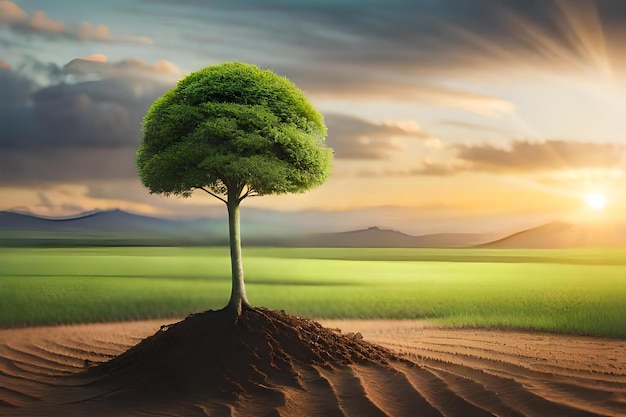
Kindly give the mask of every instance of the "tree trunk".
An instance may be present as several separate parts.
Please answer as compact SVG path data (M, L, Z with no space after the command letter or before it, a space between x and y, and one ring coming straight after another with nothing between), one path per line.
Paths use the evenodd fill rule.
M237 317L240 315L243 307L250 307L247 299L245 287L243 269L241 248L240 225L240 214L239 201L237 197L233 198L230 195L227 203L229 219L229 235L231 263L232 281L231 297L226 309L235 313Z

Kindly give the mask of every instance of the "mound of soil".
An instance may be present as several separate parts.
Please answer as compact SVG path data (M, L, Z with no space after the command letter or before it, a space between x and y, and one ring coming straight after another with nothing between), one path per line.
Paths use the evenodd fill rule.
M152 402L174 400L214 399L221 402L232 403L242 396L255 396L272 393L274 387L302 387L298 369L310 365L328 368L358 363L385 364L397 357L385 348L363 341L361 334L341 334L339 330L327 329L315 321L290 315L282 312L258 308L246 308L236 321L225 311L209 311L192 315L180 322L161 328L158 332L114 359L89 370L88 375L95 378L92 386L99 387L98 391L106 393L107 401L116 400L135 403L143 398Z
M134 348L130 348L159 328L159 321L112 323L0 330L0 416L57 417L79 416L100 417L255 417L470 416L474 417L513 416L626 417L626 361L624 340L580 337L542 333L438 328L411 321L327 322L327 326L362 331L366 338L393 349L406 359L399 361L383 349L361 342L357 334L340 335L310 321L263 310L247 311L236 325L221 312L204 313L163 329ZM84 367L116 357L108 363L88 370Z

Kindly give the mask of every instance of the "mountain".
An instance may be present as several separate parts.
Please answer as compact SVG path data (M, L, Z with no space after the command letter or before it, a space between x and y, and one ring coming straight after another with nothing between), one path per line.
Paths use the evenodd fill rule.
M310 233L316 224L305 214L299 223L296 213L281 217L275 212L251 212L242 225L242 239L245 246L309 247L360 247L383 248L465 247L474 246L489 248L564 248L587 247L613 247L626 246L626 226L598 221L579 223L557 221L519 232L494 241L491 234L451 233L411 235L394 230L376 227L342 232ZM145 216L118 210L83 213L74 217L58 218L48 218L13 212L0 212L0 246L118 246L163 246L228 245L227 222L226 218L167 219Z
M544 248L549 249L586 247L613 247L626 246L626 226L609 223L597 222L575 223L556 221L516 233L498 240L480 246L491 248Z
M206 219L194 221L164 219L140 215L118 210L87 213L73 217L63 218L47 218L26 214L10 212L0 212L0 246L95 245L181 245L220 244L226 242L226 234L213 233L215 223L222 223Z
M182 245L228 245L226 218L211 218L178 220L149 217L118 210L84 213L70 218L46 218L11 212L0 212L0 246L111 245ZM275 216L242 224L242 237L245 245L254 246L321 247L448 247L469 246L490 241L486 235L454 233L413 236L397 231L373 227L362 230L334 233L310 233L311 225L304 220L302 226L294 226L292 218L281 226L280 219Z
M48 218L13 212L0 212L0 231L60 231L77 232L81 231L126 232L137 230L147 230L167 228L174 226L174 222L165 219L161 219L139 215L118 210L85 213L74 217L54 218Z
M27 231L34 230L38 231L43 230L50 230L54 228L53 223L48 219L20 213L0 211L0 231Z
M316 234L293 240L289 246L318 247L361 247L380 248L384 247L393 248L432 247L456 247L469 246L485 242L487 238L481 234L448 233L413 236L395 230L383 229L376 227L371 227L367 229L335 233Z

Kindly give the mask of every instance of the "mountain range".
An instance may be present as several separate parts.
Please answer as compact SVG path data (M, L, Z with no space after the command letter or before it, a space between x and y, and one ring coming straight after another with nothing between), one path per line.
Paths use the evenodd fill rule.
M77 216L67 218L47 218L25 213L0 211L0 246L129 245L224 245L228 243L227 223L225 218L167 219L145 216L118 210L85 213ZM414 236L397 231L375 227L361 230L331 233L315 233L305 225L298 227L291 224L281 227L276 225L277 219L269 219L268 224L250 224L242 223L242 238L245 245L260 246L326 247L458 247L469 246L487 242L492 239L492 235L465 233L449 233Z
M416 236L374 226L360 230L323 233L314 233L304 225L300 227L278 227L271 222L265 226L257 221L254 225L242 223L242 238L245 245L259 246L314 247L395 247L399 248L422 247L471 247L475 246L491 248L560 248L602 246L626 246L626 229L607 224L596 223L578 224L563 222L553 222L503 237L494 234L452 233L427 234ZM168 219L145 216L118 210L85 213L74 217L58 218L47 218L25 213L0 211L0 246L79 246L83 245L102 246L132 245L151 246L226 245L228 241L226 218Z

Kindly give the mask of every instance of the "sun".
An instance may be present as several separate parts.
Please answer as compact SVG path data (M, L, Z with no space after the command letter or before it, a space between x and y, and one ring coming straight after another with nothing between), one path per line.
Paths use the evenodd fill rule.
M591 193L593 194L588 194L585 199L586 204L591 208L598 211L603 210L605 207L607 202L606 198L603 194L599 193Z

